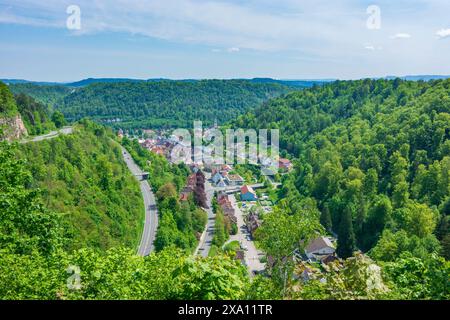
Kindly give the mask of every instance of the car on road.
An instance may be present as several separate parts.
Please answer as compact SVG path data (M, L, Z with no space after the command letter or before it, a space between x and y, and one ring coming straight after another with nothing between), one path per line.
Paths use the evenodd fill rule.
M252 239L251 235L247 235L246 238L247 241L252 241Z
M241 247L244 251L248 251L248 247L244 244L241 243Z

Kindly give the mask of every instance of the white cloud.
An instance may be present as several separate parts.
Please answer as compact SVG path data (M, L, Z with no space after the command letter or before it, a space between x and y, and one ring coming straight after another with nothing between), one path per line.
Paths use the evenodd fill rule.
M442 29L436 32L436 34L440 39L445 38L450 37L450 28L448 29Z
M390 37L392 39L408 39L412 37L410 34L406 33L398 33Z
M383 49L383 47L381 46L376 46L369 44L367 45L366 45L363 47L367 50L374 51L379 51Z
M142 35L172 41L206 45L214 47L248 49L267 51L292 50L297 51L307 51L312 54L332 54L331 50L323 50L324 45L334 48L339 44L349 45L355 40L350 37L342 37L342 33L353 34L355 38L361 37L367 30L363 27L357 28L365 19L365 8L356 9L353 0L345 0L338 4L320 1L313 6L303 2L285 0L277 3L277 10L273 10L274 5L268 2L250 1L246 3L233 1L195 0L116 0L104 1L78 0L77 4L81 9L82 29L76 34L85 34L103 32L123 32ZM68 5L72 4L73 0L50 0L46 1L36 0L22 0L20 5L12 3L6 12L12 16L5 20L0 17L0 23L35 23L30 19L30 13L44 19L51 25L65 26L65 10Z
M231 53L239 52L240 50L240 48L236 47L231 47L226 50Z

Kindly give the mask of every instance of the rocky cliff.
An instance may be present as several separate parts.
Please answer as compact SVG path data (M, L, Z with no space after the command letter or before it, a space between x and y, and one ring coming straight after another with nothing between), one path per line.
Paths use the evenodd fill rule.
M28 135L28 133L20 115L9 117L0 117L0 140L6 140L11 141L15 140L20 139Z

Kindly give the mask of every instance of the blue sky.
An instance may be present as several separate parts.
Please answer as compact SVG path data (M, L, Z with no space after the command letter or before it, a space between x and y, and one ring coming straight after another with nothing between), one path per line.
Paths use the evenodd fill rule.
M285 79L306 79L331 78L350 79L391 75L432 74L450 74L450 0L399 0L393 1L337 0L333 1L275 0L223 1L203 0L67 0L0 0L0 78L19 78L44 81L71 81L89 77L172 78L236 78L269 77ZM68 15L65 11L69 5L78 5L81 10L81 30L70 30L65 26ZM381 29L368 29L366 23L369 16L366 11L369 5L378 5L381 15Z

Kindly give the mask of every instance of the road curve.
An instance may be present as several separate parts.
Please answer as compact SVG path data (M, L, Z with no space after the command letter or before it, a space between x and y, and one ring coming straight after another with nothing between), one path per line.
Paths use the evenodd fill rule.
M142 195L143 195L145 210L145 214L144 227L140 243L138 250L138 255L143 256L147 256L155 249L153 244L156 237L156 233L158 224L158 215L155 197L147 180L144 180L142 176L143 172L135 162L125 148L121 147L124 160L132 174L134 175L139 182Z
M73 127L64 127L58 130L52 131L46 134L38 136L27 138L23 139L25 140L20 141L20 143L39 142L40 141L52 139L59 136L60 134L65 135L72 134L73 132Z

